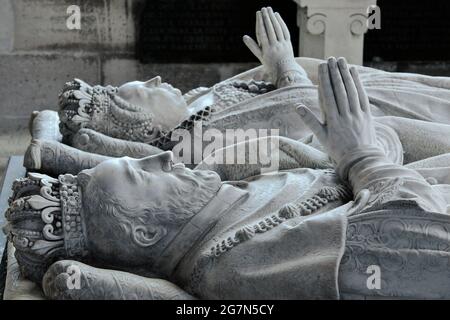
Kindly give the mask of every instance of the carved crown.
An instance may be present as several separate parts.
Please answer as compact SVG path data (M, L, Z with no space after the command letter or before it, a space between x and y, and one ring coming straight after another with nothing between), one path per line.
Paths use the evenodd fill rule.
M80 128L89 128L112 137L127 140L143 142L148 142L153 140L159 132L152 127L153 115L143 111L140 107L130 104L117 95L118 88L111 86L92 86L81 80L76 79L71 82L66 83L62 91L59 96L59 103L60 129L65 141L70 143L72 137Z
M62 175L57 179L45 175L34 173L28 173L27 177L16 180L13 185L13 194L9 201L10 207L5 213L8 223L4 230L16 250L15 255L24 276L39 283L50 264L61 259L72 258L77 259L87 256L87 249L85 243L84 223L82 217L81 192L76 176L68 174Z

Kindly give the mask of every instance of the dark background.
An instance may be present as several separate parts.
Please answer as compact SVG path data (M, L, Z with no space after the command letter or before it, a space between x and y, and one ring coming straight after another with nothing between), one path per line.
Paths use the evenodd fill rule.
M255 12L265 6L271 6L274 10L279 12L289 27L294 48L298 49L298 30L296 22L297 4L290 0L184 0L154 0L146 2L141 16L137 42L138 46L137 51L139 59L144 63L157 62L182 62L186 63L199 62L255 62L256 59L242 42L242 36L247 34L255 39Z
M298 42L298 29L296 21L297 5L291 0L169 0L154 0L146 2L141 15L138 36L137 56L143 63L160 62L194 63L199 62L254 62L255 58L242 42L242 37L245 33L254 37L255 21L255 12L263 6L271 6L282 15L290 29L295 52L297 56ZM365 38L364 61L429 61L450 60L450 0L413 1L409 0L378 0L378 4L381 9L381 30L369 30Z
M401 0L378 0L378 5L381 10L381 30L369 30L365 38L364 60L369 61L378 57L386 61L427 61L450 60L450 0L433 0L423 1Z

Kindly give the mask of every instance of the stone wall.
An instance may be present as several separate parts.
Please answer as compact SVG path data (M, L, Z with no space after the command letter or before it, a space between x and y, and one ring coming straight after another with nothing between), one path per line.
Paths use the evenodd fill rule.
M76 77L93 84L107 84L118 85L131 80L145 80L157 75L184 91L200 86L209 86L242 71L257 65L256 63L203 63L191 64L151 63L143 64L135 58L136 33L144 0L0 0L0 112L0 134L24 130L28 123L29 116L33 110L57 109L57 96L64 83ZM79 5L81 12L81 30L69 30L66 25L68 7L74 4Z
M134 51L135 21L133 14L139 7L143 1L111 0L103 1L95 0L85 1L63 0L9 0L14 19L13 30L14 37L13 48L17 51L52 50L102 51L130 52ZM72 5L80 5L82 28L78 30L71 30L67 28L66 21L68 17L67 8Z
M0 54L0 108L2 115L0 119L0 133L25 129L28 123L29 116L33 110L56 109L58 94L65 82L77 77L89 83L118 85L131 80L145 80L158 75L162 75L163 79L184 91L201 86L208 86L255 66L256 64L235 63L225 64L143 64L131 57L125 57L121 55L112 55L89 53L80 54L47 52L48 53L24 53Z

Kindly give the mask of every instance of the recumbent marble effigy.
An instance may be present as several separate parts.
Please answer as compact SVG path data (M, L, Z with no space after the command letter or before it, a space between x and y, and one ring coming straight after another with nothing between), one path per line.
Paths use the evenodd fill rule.
M268 8L257 14L257 43L245 37L245 42L262 62L271 82L256 82L258 69L209 89L199 89L184 96L158 78L145 83L129 83L119 88L90 86L78 80L68 85L62 93L60 119L64 144L59 142L59 131L40 133L42 123L57 125L56 117L37 114L33 120L34 138L26 158L27 167L60 176L55 178L34 172L16 182L7 217L9 223L6 229L22 272L28 278L42 285L46 298L75 299L250 299L322 299L382 297L399 298L448 298L450 294L449 271L449 141L441 136L448 131L448 79L396 74L348 66L343 58L318 64L318 73L309 75L291 56L288 33L280 17ZM280 171L260 174L261 165L211 165L203 160L193 171L180 163L174 164L170 134L177 127L191 128L195 122L221 130L232 128L270 127L278 123L283 136L277 137L280 150ZM371 265L378 265L383 273L381 289L372 290L366 286L366 268ZM81 276L81 289L71 290L66 284L75 265ZM272 60L269 53L280 41L287 50ZM164 116L157 116L159 107L168 105L174 108ZM287 118L273 122L273 113ZM412 128L429 134L418 137ZM230 100L218 93L231 91Z
M277 129L282 136L305 143L320 149L320 145L307 127L297 125L301 120L294 107L300 103L309 106L316 115L320 113L317 89L317 68L320 61L312 59L294 59L289 32L280 16L265 8L258 12L256 26L257 42L246 36L243 40L264 65L209 88L197 88L182 96L180 91L156 77L146 82L132 81L117 88L110 86L92 86L78 79L67 84L61 93L59 118L46 118L45 126L55 127L60 126L64 145L40 139L38 134L27 155L27 168L54 173L77 173L105 159L96 155L119 157L124 156L141 157L167 150L174 151L175 159L194 166L210 154L202 154L199 161L180 156L179 150L175 150L179 144L178 131L191 131L199 124L205 132L209 129L224 132L228 129ZM386 72L362 67L357 67L368 96L372 111L376 122L390 127L396 131L404 148L405 164L447 153L449 149L449 140L444 138L449 131L449 94L450 82L448 78ZM69 155L77 161L61 161L49 155L59 153ZM223 148L236 141L223 141ZM90 153L80 153L75 149ZM40 159L47 155L50 159ZM218 166L217 170L227 170ZM418 130L421 134L412 134ZM75 148L70 150L67 145Z

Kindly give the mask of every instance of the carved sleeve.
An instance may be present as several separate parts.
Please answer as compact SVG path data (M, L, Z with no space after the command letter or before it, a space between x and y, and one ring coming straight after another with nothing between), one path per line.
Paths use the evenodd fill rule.
M282 88L295 85L311 85L312 83L310 79L308 77L305 71L304 71L300 66L301 70L298 70L294 69L285 71L278 77L276 85L277 85L277 88Z
M276 83L277 88L281 88L296 85L312 85L312 83L308 76L306 72L299 64L295 62L281 60L278 64L279 69L280 69L278 77Z
M82 151L113 157L122 157L126 156L134 158L141 158L164 152L160 149L145 143L124 140L110 137L90 129L83 128L73 135L72 146Z
M368 150L353 153L355 161L351 165L348 171L348 179L353 189L353 193L357 195L363 190L368 190L370 193L366 207L380 207L392 201L412 201L416 203L425 210L440 213L446 213L446 202L442 195L435 189L416 171L388 160L386 156L379 152ZM348 155L349 159L353 155Z
M222 180L227 180L232 181L245 179L263 173L280 170L286 170L300 168L308 168L321 169L332 168L332 164L326 154L314 148L300 142L285 137L273 136L266 137L240 142L215 151L201 162L195 169L212 170L218 173ZM215 156L218 159L224 159L230 150L244 156L241 160L235 159L230 163L215 162Z

